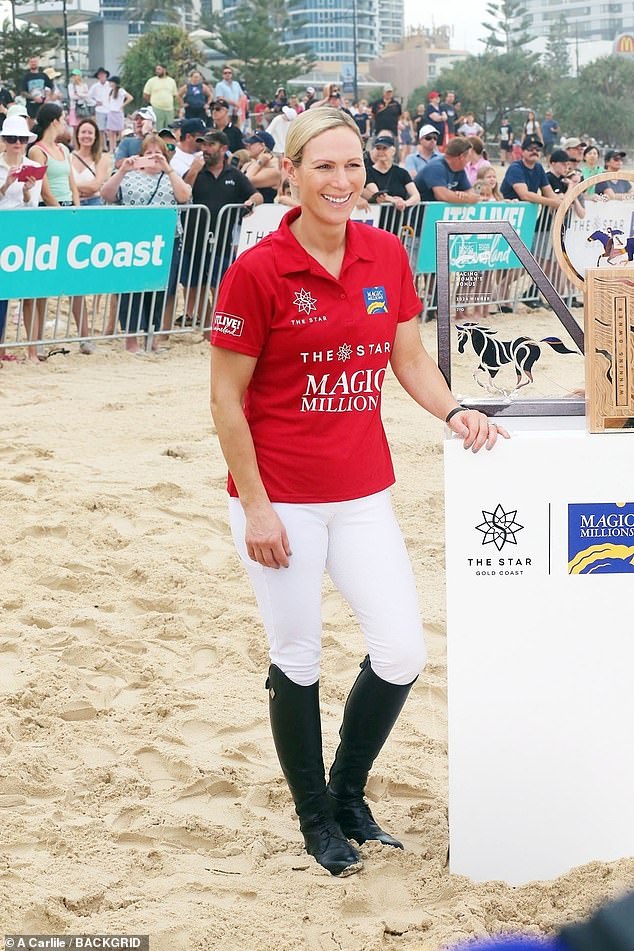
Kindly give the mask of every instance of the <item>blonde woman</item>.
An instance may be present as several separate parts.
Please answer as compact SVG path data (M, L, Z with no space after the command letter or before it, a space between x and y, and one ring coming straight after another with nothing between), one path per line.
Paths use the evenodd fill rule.
M365 183L362 136L352 118L341 110L323 107L310 109L297 118L289 129L283 166L302 204L286 213L278 229L241 255L227 272L219 289L212 340L211 401L218 437L229 468L229 511L233 538L254 589L269 639L271 661L267 684L271 725L277 754L292 795L308 853L333 875L350 875L363 866L354 842L374 841L399 849L404 846L376 823L363 795L369 771L390 733L426 658L415 583L405 545L392 511L389 490L395 475L381 419L381 389L388 362L407 393L464 439L465 448L491 448L502 429L477 412L460 408L421 342L417 320L421 308L406 254L396 235L349 220ZM339 746L326 786L319 702L322 577L325 569L354 610L365 634L368 654L344 707Z

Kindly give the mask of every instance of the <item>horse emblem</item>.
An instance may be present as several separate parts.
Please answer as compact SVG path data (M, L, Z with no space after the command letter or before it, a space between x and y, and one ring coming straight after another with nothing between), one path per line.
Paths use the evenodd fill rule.
M542 353L542 344L547 344L556 352L562 354L572 354L578 351L568 349L558 337L548 337L537 340L524 336L506 341L496 339L497 330L472 322L466 322L461 325L455 325L458 332L458 352L463 354L469 341L480 361L473 375L476 383L491 392L502 394L506 396L510 395L506 390L494 385L493 381L503 367L510 364L514 369L516 376L516 386L512 393L533 382L532 370Z
M627 237L622 230L607 228L605 232L597 230L587 237L587 242L599 241L603 246L603 250L597 261L596 267L625 265L629 264L634 256L634 237Z

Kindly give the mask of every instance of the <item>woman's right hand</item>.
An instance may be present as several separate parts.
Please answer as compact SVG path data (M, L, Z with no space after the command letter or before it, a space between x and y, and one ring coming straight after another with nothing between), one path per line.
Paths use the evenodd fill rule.
M138 156L129 156L122 160L120 167L120 171L126 173L136 167L137 161Z
M288 567L291 550L285 527L271 504L268 504L246 510L246 524L245 537L247 552L250 559L266 567L273 568Z

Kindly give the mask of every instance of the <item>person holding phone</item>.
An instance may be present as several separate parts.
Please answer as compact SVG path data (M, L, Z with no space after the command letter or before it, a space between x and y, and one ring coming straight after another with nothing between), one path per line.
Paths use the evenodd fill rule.
M26 119L17 115L6 118L0 132L4 149L0 154L0 210L12 210L38 207L41 193L42 179L35 176L30 170L38 171L43 167L25 156L26 146L35 140L36 136L29 129ZM6 352L2 345L5 335L8 300L0 300L0 360L5 361L16 360L15 356ZM36 300L26 298L23 302L24 321L27 332L33 325L36 312ZM38 360L36 346L28 346L27 351L28 359L36 364Z
M101 195L104 202L138 207L149 206L172 206L189 202L191 198L191 188L169 164L169 153L163 140L157 133L149 133L142 142L140 155L124 158L118 170L101 186ZM125 335L125 346L128 353L145 354L145 350L140 350L137 333L147 334L151 321L155 331L160 329L161 315L170 313L170 302L175 295L179 258L178 246L183 232L178 216L167 292L123 294L119 298L118 317ZM151 348L156 352L159 348L159 340L154 335Z

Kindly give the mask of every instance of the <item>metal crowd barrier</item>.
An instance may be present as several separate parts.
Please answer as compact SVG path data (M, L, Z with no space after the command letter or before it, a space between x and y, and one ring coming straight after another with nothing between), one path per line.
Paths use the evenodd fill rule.
M89 352L97 342L137 338L145 350L155 349L170 336L206 333L210 329L213 310L213 290L236 256L243 205L226 205L219 212L214 231L210 231L210 213L206 206L192 205L179 210L184 239L176 250L177 290L172 296L161 290L122 295L93 295L39 299L36 303L39 314L44 316L44 332L39 339L28 339L23 318L24 301L10 302L3 345L7 351L17 351L33 343L43 355L66 344L78 344ZM400 212L392 205L382 205L379 227L398 235L406 250L424 308L425 319L434 319L438 308L436 273L419 273L417 268L426 202ZM539 300L538 288L522 267L492 272L487 285L488 307L515 310L519 303L529 304ZM542 206L530 250L551 280L560 296L570 305L574 292L557 265L551 239L551 210ZM449 307L455 308L460 275L452 274ZM137 329L137 313L143 313L147 329Z

